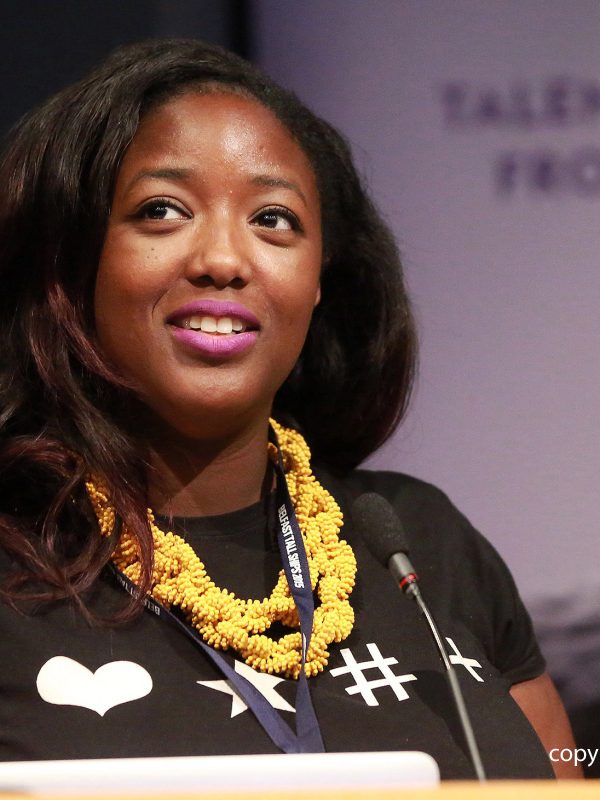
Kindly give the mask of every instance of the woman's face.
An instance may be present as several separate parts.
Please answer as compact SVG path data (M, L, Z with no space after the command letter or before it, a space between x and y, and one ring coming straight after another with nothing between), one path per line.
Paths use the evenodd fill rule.
M208 436L235 423L256 421L268 415L275 394L291 370L302 348L314 307L318 302L322 251L319 197L315 177L304 152L272 113L256 101L231 94L201 94L189 92L147 114L126 153L118 175L107 233L100 259L95 290L95 318L99 346L117 369L135 383L138 395L162 420L186 436Z

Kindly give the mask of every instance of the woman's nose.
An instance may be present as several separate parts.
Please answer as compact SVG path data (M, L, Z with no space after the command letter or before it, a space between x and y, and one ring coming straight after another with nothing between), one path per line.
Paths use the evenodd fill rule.
M188 261L187 278L194 282L211 283L220 288L233 284L246 284L249 278L249 264L247 250L243 233L232 221L224 219L206 221L195 239L193 251Z

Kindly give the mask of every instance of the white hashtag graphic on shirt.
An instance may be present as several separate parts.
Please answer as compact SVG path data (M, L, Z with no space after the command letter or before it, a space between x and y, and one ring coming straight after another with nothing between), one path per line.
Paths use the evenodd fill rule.
M334 677L345 674L350 673L356 682L353 686L348 687L344 690L351 695L360 693L368 706L378 706L379 702L373 693L374 689L389 686L394 692L399 702L400 701L410 698L402 684L411 681L418 680L414 674L396 675L391 671L390 666L398 663L394 657L383 658L376 644L368 643L367 648L373 660L357 663L349 648L345 648L339 651L347 666L330 670L330 674ZM367 681L364 672L371 669L377 669L385 677Z

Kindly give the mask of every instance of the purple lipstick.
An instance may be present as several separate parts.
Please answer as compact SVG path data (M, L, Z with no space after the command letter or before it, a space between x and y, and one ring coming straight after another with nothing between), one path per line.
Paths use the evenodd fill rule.
M176 340L206 356L214 358L222 358L240 353L251 347L257 339L260 324L256 316L247 308L237 303L226 301L218 301L206 299L194 301L184 305L171 314L166 321Z

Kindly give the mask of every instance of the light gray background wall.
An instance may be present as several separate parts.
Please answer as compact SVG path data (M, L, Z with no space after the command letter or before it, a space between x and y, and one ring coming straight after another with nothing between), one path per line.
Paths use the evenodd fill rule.
M305 0L298 3L256 0L256 52L267 71L345 132L400 243L421 334L421 373L410 416L393 440L369 464L410 472L440 485L493 542L508 561L527 600L566 592L572 580L590 591L598 590L598 520L600 516L600 313L600 4L593 0ZM449 82L465 85L465 100L449 104L441 99Z

